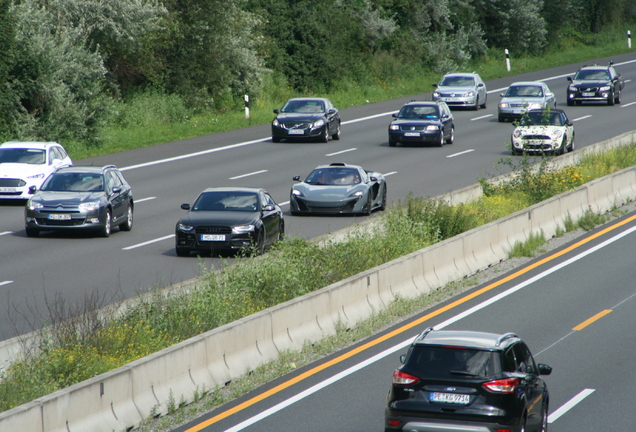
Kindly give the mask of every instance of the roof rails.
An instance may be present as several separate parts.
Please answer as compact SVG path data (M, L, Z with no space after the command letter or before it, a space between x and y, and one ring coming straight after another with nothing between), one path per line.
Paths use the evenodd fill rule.
M418 336L416 340L423 340L430 332L434 330L433 327L428 327Z
M499 346L506 340L512 338L518 338L518 336L514 333L510 332L500 336L497 340L495 346Z

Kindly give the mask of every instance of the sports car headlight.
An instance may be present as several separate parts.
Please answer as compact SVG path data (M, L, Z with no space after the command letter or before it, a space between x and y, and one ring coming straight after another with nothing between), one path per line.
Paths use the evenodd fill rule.
M357 191L351 194L350 195L350 196L359 198L363 196L364 195L364 191Z
M38 173L40 174L30 175L32 176L27 176L27 179L40 179L44 178L45 174L43 173Z
M318 128L322 127L325 123L324 119L320 119L315 122L314 123L312 127L314 128Z
M236 226L232 227L232 233L235 234L240 234L245 233L252 232L255 230L255 226L251 224L249 225Z
M100 205L101 204L97 201L93 202L88 202L79 204L78 208L82 211L91 211L99 209Z
M391 130L395 131L399 130L399 125L393 124L392 124L389 126L389 130Z
M300 197L304 195L303 194L301 191L297 190L292 190L292 195Z
M32 211L38 209L40 209L44 207L41 203L36 201L34 202L33 200L29 200L26 205L28 209Z
M178 223L177 228L179 231L186 232L192 232L194 229L194 227L189 225L186 225L182 223Z
M611 86L603 86L599 88L599 91L603 92L604 91L609 91L611 90Z
M279 122L278 119L274 119L272 123L274 127L275 126L279 126Z
M426 131L439 131L440 128L436 125L429 125L426 127Z
M528 103L526 109L538 109L542 108L542 104L540 103Z

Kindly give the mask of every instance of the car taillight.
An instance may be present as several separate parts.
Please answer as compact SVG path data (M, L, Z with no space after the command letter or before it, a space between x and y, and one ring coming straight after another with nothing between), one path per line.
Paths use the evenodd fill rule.
M392 379L393 384L404 385L414 384L415 383L419 381L419 378L403 372L399 370L395 370L393 374L393 381Z
M487 382L483 384L486 389L493 392L502 393L513 393L519 381L518 378L504 378L506 379L501 379Z

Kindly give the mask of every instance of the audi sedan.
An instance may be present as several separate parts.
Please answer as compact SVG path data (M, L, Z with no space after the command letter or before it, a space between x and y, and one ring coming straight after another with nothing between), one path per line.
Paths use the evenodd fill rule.
M312 140L326 143L330 139L339 140L341 136L341 121L339 112L330 100L325 98L292 98L286 102L282 109L274 109L273 113L278 114L272 123L272 142L279 142L283 139L290 141L303 141Z
M223 252L258 254L263 253L265 249L283 238L285 228L283 212L267 191L261 188L231 187L207 188L198 196L193 205L186 203L180 207L188 212L177 222L175 230L176 241L175 246L176 254L181 257L189 256L193 252L211 254Z
M60 169L47 178L38 191L34 185L28 190L32 196L25 206L25 229L28 237L37 237L41 231L93 231L104 237L110 237L112 228L118 226L123 232L132 230L134 204L131 186L127 183L122 174L114 165L102 166L75 166Z
M321 165L317 167L301 182L300 176L295 176L294 180L300 183L294 184L290 192L290 206L292 215L311 214L357 214L370 215L373 210L384 210L386 206L387 192L387 187L385 179L381 173L363 169L359 166L342 163L333 163L329 165Z
M498 107L498 121L503 122L507 120L516 120L520 119L525 111L535 109L556 108L556 96L545 83L538 81L532 81L530 82L518 82L514 83L508 88L506 92L501 94L502 98Z
M60 168L71 166L73 163L63 146L55 142L22 142L12 141L0 145L0 200L26 200L31 197L28 192L30 187L39 188L48 176Z

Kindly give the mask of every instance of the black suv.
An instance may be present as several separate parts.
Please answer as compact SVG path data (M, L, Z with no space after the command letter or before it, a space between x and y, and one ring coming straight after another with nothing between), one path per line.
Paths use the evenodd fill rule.
M447 331L428 328L416 338L405 355L401 356L402 365L394 373L385 413L385 432L412 431L440 432L451 430L461 432L547 432L549 396L547 386L539 375L550 375L552 368L543 364L536 364L526 344L514 333L497 334L469 331Z
M621 92L624 87L624 80L620 74L618 74L611 63L607 66L598 66L600 65L585 66L578 70L574 77L566 77L572 83L568 86L567 93L567 105L571 106L575 104L579 105L583 102L603 102L609 105L619 104L621 101Z

